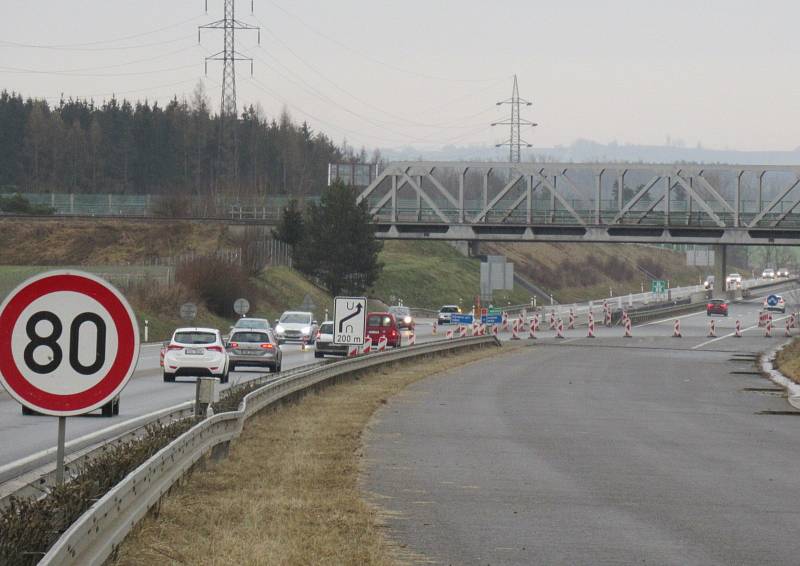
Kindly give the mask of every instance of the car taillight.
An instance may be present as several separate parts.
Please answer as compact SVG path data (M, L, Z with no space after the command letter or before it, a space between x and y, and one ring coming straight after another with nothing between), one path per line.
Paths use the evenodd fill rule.
M709 307L709 309L713 308L713 304L711 303L710 302L707 306L708 309Z
M235 342L231 342L230 345L231 348L235 349L239 347L239 344Z
M208 346L206 350L218 352L219 353L223 353L224 351L222 347L220 346L215 345L213 346Z
M273 349L273 344L269 343L263 343L259 346L263 349Z
M168 345L167 350L171 351L178 350L182 350L183 348L183 346L173 344L169 344L171 345Z
M395 337L397 335L397 331L395 329L391 329L389 333L391 337Z

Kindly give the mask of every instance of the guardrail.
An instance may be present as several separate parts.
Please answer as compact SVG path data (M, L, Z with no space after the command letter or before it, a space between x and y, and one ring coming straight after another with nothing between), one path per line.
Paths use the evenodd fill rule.
M183 403L149 413L74 439L65 444L65 472L67 478L73 477L84 465L105 452L113 445L136 438L150 425L159 424L163 425L194 416L194 399ZM5 508L11 497L39 496L55 484L55 465L56 448L52 447L0 467L0 509ZM234 393L237 388L265 384L277 378L272 373L227 388L222 395ZM278 375L284 378L322 366L329 362L319 362L284 371Z
M101 565L154 504L193 466L210 451L213 459L226 454L229 442L240 435L246 419L273 403L341 376L388 363L460 349L501 344L495 337L488 336L431 342L417 346L348 359L301 371L291 376L282 376L245 396L237 411L217 414L201 422L173 441L140 466L100 499L67 530L41 560L40 565Z

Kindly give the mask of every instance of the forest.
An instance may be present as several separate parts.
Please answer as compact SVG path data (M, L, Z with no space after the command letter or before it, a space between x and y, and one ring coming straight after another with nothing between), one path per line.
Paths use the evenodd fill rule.
M175 97L163 107L158 102L121 100L114 97L99 104L89 100L62 99L51 105L45 100L28 98L5 90L0 93L0 192L43 192L205 195L227 194L258 196L277 194L301 197L320 194L327 181L327 163L359 161L367 157L364 149L358 155L344 143L341 149L322 132L314 132L307 123L295 124L285 109L279 116L268 117L258 108L250 106L241 111L238 120L221 120L219 114L211 111L201 84L188 100Z

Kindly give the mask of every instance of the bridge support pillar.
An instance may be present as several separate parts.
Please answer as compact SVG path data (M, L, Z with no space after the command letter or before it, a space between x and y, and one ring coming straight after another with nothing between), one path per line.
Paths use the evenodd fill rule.
M715 257L714 269L715 281L712 296L716 298L724 299L727 298L726 280L727 274L727 245L723 244L714 245Z
M469 246L469 257L478 257L480 254L480 240L471 240L468 242Z

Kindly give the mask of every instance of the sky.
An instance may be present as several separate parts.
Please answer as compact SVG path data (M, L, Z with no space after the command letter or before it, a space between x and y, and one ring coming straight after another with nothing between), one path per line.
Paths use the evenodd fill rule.
M512 75L518 75L521 96L532 102L522 115L540 126L523 130L523 137L535 147L567 146L578 139L651 145L679 141L685 145L744 150L790 150L800 146L800 75L794 68L800 54L800 3L778 0L604 0L402 0L366 1L253 0L237 0L237 19L261 28L261 45L255 32L238 32L237 51L254 58L253 76L246 61L237 66L238 107L254 104L270 119L287 107L293 118L352 146L434 148L450 145L488 145L505 141L509 131L489 124L508 118L509 107L495 104L511 95ZM98 102L113 96L164 102L175 96L188 98L201 80L215 109L219 103L221 63L209 62L206 76L203 58L222 50L222 31L203 31L199 45L197 26L222 18L223 0L197 0L0 0L0 88L57 102L60 96L90 98Z

